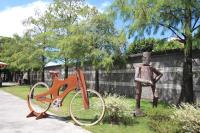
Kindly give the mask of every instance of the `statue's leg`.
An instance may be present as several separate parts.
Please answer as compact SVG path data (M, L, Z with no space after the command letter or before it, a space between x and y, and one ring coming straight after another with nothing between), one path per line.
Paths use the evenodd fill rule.
M142 90L142 86L140 82L136 82L135 96L135 97L136 102L135 109L140 109L140 103Z
M155 85L151 86L153 94L153 107L157 107L158 101L158 91Z
M136 103L134 111L134 116L144 116L144 114L140 109L140 103L142 90L142 86L140 82L136 82L135 95L135 97Z

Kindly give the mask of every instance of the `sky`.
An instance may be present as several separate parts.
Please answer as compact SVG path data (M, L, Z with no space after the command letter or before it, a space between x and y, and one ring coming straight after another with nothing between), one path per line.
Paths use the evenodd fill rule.
M24 20L31 16L34 16L35 12L36 9L41 11L45 11L45 10L52 0L0 0L0 36L5 36L12 37L14 33L15 34L23 35L23 34L26 29L26 27L22 24ZM111 4L112 0L86 0L86 2L90 5L96 6L99 10L103 11L105 8Z
M12 37L14 33L15 34L22 36L24 32L25 32L27 27L24 26L23 23L24 20L31 16L34 16L35 12L36 9L42 11L40 12L44 11L53 0L0 0L0 36L3 36ZM98 10L103 11L114 1L112 0L86 0L87 4L97 7ZM150 37L161 38L165 38L170 36L168 32L166 37L166 35L163 35L163 36L158 33L159 34L148 36ZM123 23L119 20L117 20L115 25L116 25L117 28L121 28L123 27ZM133 38L128 41L131 43Z

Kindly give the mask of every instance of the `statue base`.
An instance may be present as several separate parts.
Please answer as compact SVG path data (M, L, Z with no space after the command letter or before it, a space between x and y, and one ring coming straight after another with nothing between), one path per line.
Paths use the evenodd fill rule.
M136 109L133 111L133 115L136 117L140 117L145 116L145 113L140 109Z

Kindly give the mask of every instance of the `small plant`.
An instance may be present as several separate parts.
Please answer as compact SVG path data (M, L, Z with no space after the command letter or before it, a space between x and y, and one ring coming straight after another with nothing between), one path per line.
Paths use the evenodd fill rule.
M182 128L183 132L192 133L200 133L200 107L195 106L190 104L183 103L178 107L180 108L177 108L174 106L175 111L171 117L173 119L179 122L182 126Z
M121 96L118 96L114 94L115 95L107 95L105 99L106 111L104 119L104 122L106 122L114 124L118 124L122 123L125 124L129 124L133 122L133 116L131 116L131 112L130 114L132 108L131 108L130 104L126 102L125 98Z

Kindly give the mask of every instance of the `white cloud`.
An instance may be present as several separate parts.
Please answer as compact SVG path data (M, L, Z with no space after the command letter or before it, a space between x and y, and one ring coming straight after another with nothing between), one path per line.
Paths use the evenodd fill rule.
M38 1L25 5L13 7L10 7L2 11L0 11L0 19L1 17L0 26L0 36L7 36L11 37L12 35L16 33L20 35L24 35L23 34L26 28L27 27L23 26L22 22L26 19L31 16L34 16L36 10L40 10L42 13L46 9L49 3L44 1L38 0L40 1Z
M49 2L42 0L38 0L34 2L24 5L12 7L8 7L7 9L0 11L0 20L1 18L0 25L0 36L8 36L10 37L14 35L12 34L18 33L16 34L22 35L26 29L25 25L24 27L22 23L25 19L26 19L31 16L34 16L36 10L40 10L42 12L46 10L48 5L50 4ZM96 6L97 8L100 12L104 12L105 10L111 3L110 1L106 1L104 2L98 6ZM90 6L94 6L96 5L92 5L88 3Z

